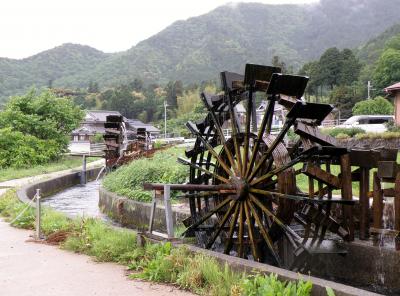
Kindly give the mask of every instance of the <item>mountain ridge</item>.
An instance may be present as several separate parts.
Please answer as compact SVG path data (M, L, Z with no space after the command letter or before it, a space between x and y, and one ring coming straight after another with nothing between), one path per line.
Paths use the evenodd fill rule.
M165 83L169 80L182 80L189 83L216 78L219 70L242 71L246 62L270 64L273 55L278 55L285 63L298 69L304 62L315 59L326 49L333 46L356 48L398 22L396 13L399 0L387 0L383 2L378 0L322 0L317 4L299 5L290 4L276 5L253 3L242 3L221 6L208 13L182 21L176 21L158 33L128 49L117 53L105 53L89 46L68 43L24 59L19 60L0 58L0 98L25 91L30 85L45 86L51 82L54 86L74 88L87 86L90 81L96 81L102 86L111 86L118 83L131 81L135 78L140 78L147 82Z

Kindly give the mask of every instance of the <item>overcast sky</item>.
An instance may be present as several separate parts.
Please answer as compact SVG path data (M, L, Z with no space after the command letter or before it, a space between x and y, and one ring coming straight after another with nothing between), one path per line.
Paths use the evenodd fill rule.
M215 8L228 2L259 2L272 4L295 3L308 3L315 2L319 0L266 0L240 1L218 0L134 0L0 0L0 57L23 58L68 42L85 44L106 52L113 52L125 50L160 31L173 22L206 13Z

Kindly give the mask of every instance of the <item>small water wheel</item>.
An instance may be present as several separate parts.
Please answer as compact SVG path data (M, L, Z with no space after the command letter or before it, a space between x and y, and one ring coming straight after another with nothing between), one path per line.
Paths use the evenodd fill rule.
M347 153L346 149L336 147L328 137L319 134L316 127L333 110L331 105L305 103L300 100L307 84L308 77L279 74L280 68L247 64L245 76L224 71L221 76L224 93L219 95L202 94L201 98L208 112L204 120L197 122L188 122L187 127L196 138L195 146L186 152L187 159L179 158L180 162L190 167L190 184L202 184L206 190L187 191L192 216L187 222L186 235L195 235L199 244L208 249L212 248L228 254L263 262L268 262L279 266L288 265L282 261L282 245L283 239L292 246L296 255L310 250L310 245L320 245L328 230L346 239L348 232L332 217L331 208L332 203L346 203L346 200L336 200L332 198L332 190L341 188L342 184L339 176L335 176L330 173L330 163ZM277 103L287 108L286 120L279 132L273 133L274 110ZM261 121L258 125L254 106L256 93L265 93L269 105L263 112ZM310 179L307 193L302 192L297 186L295 177L300 174L306 174ZM284 142L292 126L301 137L293 147L287 148ZM247 102L244 114L238 114L237 107L240 102ZM314 180L318 181L318 192L314 194ZM224 134L224 128L232 131L229 137ZM325 170L321 169L321 164L327 165ZM306 164L301 168L301 163Z

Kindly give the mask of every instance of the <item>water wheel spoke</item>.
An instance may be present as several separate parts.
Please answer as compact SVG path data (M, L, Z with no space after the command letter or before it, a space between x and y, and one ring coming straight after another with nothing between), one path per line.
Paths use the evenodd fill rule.
M229 207L228 211L224 214L223 218L220 222L217 228L212 237L208 242L206 246L207 249L211 248L215 241L218 236L222 230L230 216L231 216L232 212L236 207L237 203L236 199L230 207Z
M258 134L255 143L253 147L251 156L249 164L247 168L247 170L244 175L247 176L252 169L256 158L257 153L259 149L260 143L262 142L262 138L266 129L268 124L268 133L270 133L270 131L272 120L275 103L275 101L274 100L270 100L267 108L264 114L260 128L258 131Z
M222 143L224 145L226 145L226 140L222 130L222 128L216 115L214 111L203 94L201 97L202 97L203 101L211 116ZM238 174L238 171L237 166L229 149L224 149L226 150L226 154L229 161L236 174Z
M248 180L249 182L254 178L265 162L265 161L271 157L272 153L276 148L278 145L284 138L286 134L289 129L293 124L295 120L290 118L288 119L287 119L282 129L278 135L274 140L265 153L258 162L254 169L252 170L250 175L248 176Z
M229 183L229 180L221 176L202 167L183 158L179 157L178 156L178 161L183 164L187 165L195 169L202 171L207 174L225 183Z
M202 217L196 222L188 227L183 234L184 235L188 232L196 228L201 224L211 217L213 215L216 213L232 200L232 198L228 198L230 197L227 198L216 206L215 208L211 210L206 214Z
M269 179L277 175L283 171L295 165L301 161L302 159L302 157L298 157L293 160L280 167L273 170L264 175L261 176L250 182L251 185L255 185L259 183Z
M244 244L243 240L244 232L244 220L245 222L244 215L244 203L240 203L240 210L239 217L240 215L239 222L238 239L239 239L238 254L240 258L243 258Z
M225 246L224 252L225 254L229 254L233 244L232 243L232 238L234 233L235 227L237 223L239 214L239 211L241 207L241 203L237 203L235 207L235 211L233 217L231 221L228 235L227 240Z
M207 149L216 159L221 166L230 176L234 177L234 175L230 168L229 167L222 159L210 144L210 143L205 140L200 133L193 128L191 124L186 124L186 125L191 132L198 138Z
M281 261L274 248L274 245L272 240L264 226L256 210L253 205L250 201L246 201L253 215L260 230L262 236L267 244L268 248L270 249L271 253L279 266L281 266Z
M250 129L252 113L252 105L253 103L252 92L250 89L249 94L247 108L246 113L246 117L245 136L244 146L243 159L243 171L244 173L247 171L248 157L249 149L250 141L249 143L250 137Z
M228 97L228 101L230 116L232 133L234 145L235 153L237 160L238 169L241 175L243 174L242 168L243 166L242 158L241 157L240 148L237 137L238 133L238 123L236 122L236 118L231 99L231 98L230 94Z
M249 208L247 202L244 202L244 209L246 217L246 222L248 229L248 234L251 246L252 253L255 260L258 261L260 260L260 255L259 257L257 246L255 242L254 232L254 228L251 217Z

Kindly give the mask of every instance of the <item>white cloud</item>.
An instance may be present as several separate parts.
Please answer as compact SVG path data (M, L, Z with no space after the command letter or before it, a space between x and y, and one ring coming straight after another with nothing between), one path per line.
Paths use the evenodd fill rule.
M106 52L112 52L126 50L138 42L147 38L163 29L174 21L200 15L228 2L240 2L238 1L216 0L204 0L200 1L192 0L181 1L177 0L162 1L158 0L53 0L0 0L0 57L23 58L66 42L85 44ZM263 1L239 1L243 2L260 2L273 4L290 3L307 3L314 2L318 0L265 0Z

